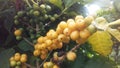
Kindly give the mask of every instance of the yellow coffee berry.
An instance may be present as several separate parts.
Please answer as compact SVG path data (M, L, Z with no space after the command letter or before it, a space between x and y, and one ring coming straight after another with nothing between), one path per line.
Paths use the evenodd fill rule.
M87 16L87 18L86 16L84 20L87 26L91 24L94 19L94 17L92 16Z
M80 31L80 38L86 39L87 38L90 36L90 32L86 29L82 30L84 31Z
M53 68L53 64L54 66L53 62L49 61L51 62L47 62L46 66L47 64L47 68Z
M71 21L69 22L68 20L67 24L69 29L73 31L74 30L76 30L76 26L75 21Z
M27 54L21 54L21 57L27 58Z
M86 22L85 24L84 20L80 19L77 19L76 22L76 28L79 30L84 30L82 29L86 28Z
M17 36L21 36L22 32L22 31L18 29L19 30L15 30L14 35Z
M37 41L39 43L43 43L44 41L44 37L42 36L38 38Z
M83 19L85 18L81 15L77 15L75 18L75 21L79 19Z
M67 23L65 21L61 21L58 25L61 29L65 29L67 27Z
M63 34L67 36L69 36L71 33L73 31L68 28L66 28L63 30Z
M52 40L48 39L45 41L46 45L47 46L53 45L51 44L53 43Z
M21 57L20 53L15 53L14 57L15 61L19 61Z
M76 58L76 53L71 51L69 53L68 51L66 58L67 56L67 60L72 61L74 61Z
M38 50L34 50L33 55L35 56L39 56L40 55L40 51Z
M63 29L58 26L57 25L56 31L58 34L62 34L63 33Z
M10 60L11 61L15 60L14 57L11 57Z
M80 38L79 33L80 32L76 30L72 32L71 31L70 37L73 41L78 40L76 39Z
M22 56L20 60L23 64L24 63L27 61L27 58L23 57Z
M64 41L66 36L63 34L59 34L58 36L58 40L61 42L63 42Z
M40 57L42 60L46 59L47 55L48 54L41 54Z
M61 68L57 65L54 65L53 68Z

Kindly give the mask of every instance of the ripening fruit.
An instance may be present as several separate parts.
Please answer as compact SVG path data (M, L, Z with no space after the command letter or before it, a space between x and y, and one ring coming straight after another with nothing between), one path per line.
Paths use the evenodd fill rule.
M53 43L52 40L48 39L47 39L45 42L47 46L53 45L51 44Z
M91 34L95 33L97 29L96 28L94 25L89 25L87 28L87 29Z
M36 10L36 11L33 12L34 17L35 16L39 16L40 14L40 12Z
M12 67L16 66L16 62L17 61L13 60L11 61L10 62L10 66Z
M21 62L19 61L16 63L19 67L21 64Z
M54 65L53 68L61 68L57 65Z
M85 37L85 39L81 38L77 39L76 42L77 44L81 44L85 43L86 39Z
M66 58L67 56L67 60L72 61L74 61L76 58L76 53L71 51L69 53L68 51Z
M81 15L77 15L75 18L75 21L79 19L83 19L85 18Z
M89 37L90 36L90 32L86 29L82 30L84 31L80 31L80 38L85 39Z
M46 59L47 55L48 54L41 54L40 57L42 60Z
M66 36L63 34L59 34L58 36L58 40L61 42L63 42L64 41Z
M15 66L15 68L22 68L19 66Z
M53 68L53 64L54 66L53 62L47 62L46 66L47 64L47 68Z
M39 56L40 55L40 51L38 50L34 50L33 55L35 56Z
M67 36L69 36L70 35L72 31L68 28L66 28L63 30L63 34Z
M14 57L11 57L10 60L11 61L15 60Z
M61 42L60 41L57 45L57 48L60 49L63 47L63 43Z
M62 34L63 30L61 27L57 26L56 31L58 34Z
M16 53L14 57L15 61L19 61L21 57L20 53Z
M84 20L87 26L91 24L94 19L94 17L92 16L87 16L87 18L86 16Z
M42 55L43 54L47 54L48 52L48 50L46 49L44 49L40 51Z
M22 56L20 60L23 64L24 63L27 61L27 58L23 57Z
M60 28L64 30L67 26L67 23L65 21L61 21L58 25Z
M27 58L27 55L26 54L22 54L21 57Z
M86 28L86 24L85 24L84 20L80 19L78 19L74 22L76 22L76 28L79 30L84 30L82 29Z
M21 36L22 32L21 30L17 29L16 31L15 29L14 35L17 36Z
M51 39L56 39L58 36L57 32L52 32L51 35Z
M43 68L47 68L47 63L49 62L46 62L43 64Z
M70 37L73 41L78 40L76 39L80 38L79 33L80 32L76 30L72 32L71 31Z
M37 41L39 43L43 43L44 41L44 37L42 36L38 38Z
M76 25L74 20L72 19L68 19L67 22L68 28L73 31L74 30L76 30Z

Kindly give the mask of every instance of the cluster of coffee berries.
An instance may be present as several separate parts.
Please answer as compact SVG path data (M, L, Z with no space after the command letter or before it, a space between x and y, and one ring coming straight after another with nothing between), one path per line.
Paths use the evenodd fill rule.
M56 29L57 30L51 29L47 32L45 36L40 36L37 40L37 42L34 46L35 49L33 53L35 57L36 56L40 56L41 59L45 59L49 51L55 50L57 49L61 49L63 47L63 43L68 43L71 41L69 40L76 41L77 44L83 44L91 34L91 31L89 29L91 28L88 28L89 26L92 22L94 18L91 16L86 17L84 18L83 16L79 15L74 18L76 19L69 19L66 21L61 21L58 25Z
M27 55L25 54L15 53L15 55L10 58L10 64L11 68L20 68L26 65L23 64L27 62Z
M15 29L15 35L17 40L19 40L23 37L27 37L26 36L30 38L34 44L35 42L36 44L36 40L37 38L45 33L45 26L47 23L55 21L58 17L58 14L54 13L55 14L51 14L52 10L52 7L48 4L33 4L33 6L31 7L26 7L26 9L19 11L18 11L14 17L14 20L15 28L18 29L22 28L24 31L25 32L22 32L23 33L21 37L21 32L21 31L16 31Z
M43 68L61 68L59 66L50 61L49 62L45 62L43 65Z

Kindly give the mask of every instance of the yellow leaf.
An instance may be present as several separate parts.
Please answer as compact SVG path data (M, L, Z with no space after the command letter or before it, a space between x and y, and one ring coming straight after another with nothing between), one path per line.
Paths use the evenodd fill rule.
M106 56L110 54L112 50L112 47L113 43L111 39L111 35L106 31L97 31L97 32L93 34L93 35L89 37L88 42L90 43L93 50L104 56Z

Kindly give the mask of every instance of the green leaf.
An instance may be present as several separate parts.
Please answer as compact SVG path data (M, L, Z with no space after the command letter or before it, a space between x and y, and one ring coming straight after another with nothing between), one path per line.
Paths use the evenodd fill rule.
M34 50L33 46L32 46L24 40L22 40L18 45L19 48L24 51L33 51Z
M0 53L0 68L10 68L9 62L9 58L15 53L14 49L10 48L12 49L9 49L5 50Z
M116 29L108 28L107 31L120 42L120 31Z
M77 2L82 1L80 0L63 0L64 4L65 4L65 8L69 8L70 7Z
M63 9L62 0L49 0L49 2L53 4L62 10Z
M114 62L109 60L108 58L102 57L95 57L91 59L86 63L85 68L114 68L115 64Z
M106 56L110 54L112 49L113 44L113 40L112 42L110 34L106 31L97 31L97 32L93 34L93 35L89 37L88 42L90 43L93 50L94 51L95 51L104 56Z

